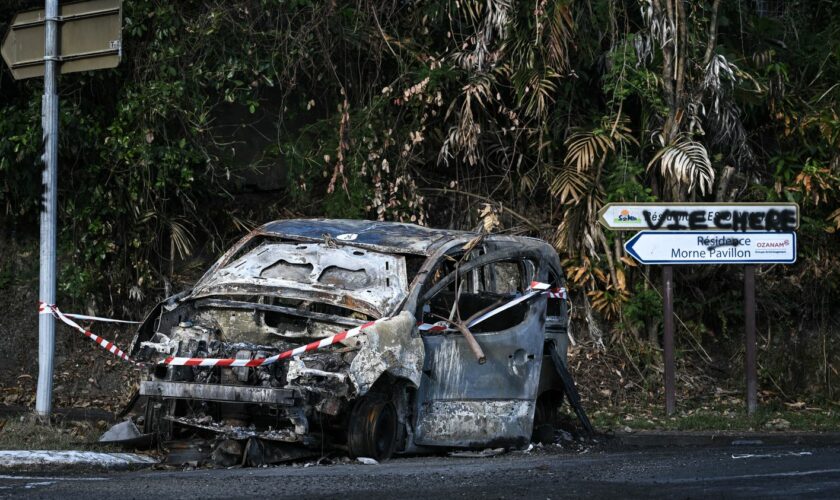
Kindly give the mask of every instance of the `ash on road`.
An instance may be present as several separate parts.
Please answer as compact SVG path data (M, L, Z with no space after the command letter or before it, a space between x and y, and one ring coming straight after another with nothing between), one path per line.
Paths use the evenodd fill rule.
M634 451L609 449L575 453L552 447L528 453L514 453L488 458L419 457L394 459L381 465L285 466L257 469L232 469L183 471L144 471L83 475L0 475L0 495L48 498L231 498L262 496L305 498L450 498L542 498L587 497L604 498L649 497L688 498L708 497L813 498L840 498L840 447L777 446L773 447L731 446L716 448L675 448Z

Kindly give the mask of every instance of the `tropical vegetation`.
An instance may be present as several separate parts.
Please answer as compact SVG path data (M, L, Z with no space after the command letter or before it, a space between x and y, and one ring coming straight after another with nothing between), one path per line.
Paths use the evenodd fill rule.
M321 216L397 220L444 227L478 228L488 216L499 218L501 231L539 236L553 242L564 261L572 294L577 338L589 348L621 355L643 393L659 383L660 301L658 269L640 267L622 252L626 234L607 231L596 222L597 211L610 201L792 201L801 205L800 254L795 266L763 266L758 273L761 387L787 399L836 400L840 363L838 310L840 277L840 24L837 0L533 0L325 1L303 0L132 0L124 2L123 62L117 69L61 76L60 195L60 289L67 301L123 314L146 306L248 229L270 219L293 216ZM6 67L0 71L0 222L9 238L36 238L41 194L40 79L14 81ZM680 350L706 373L739 374L742 351L741 269L722 267L683 268L677 273ZM8 23L14 12L39 5L38 1L12 0L0 5L0 23Z

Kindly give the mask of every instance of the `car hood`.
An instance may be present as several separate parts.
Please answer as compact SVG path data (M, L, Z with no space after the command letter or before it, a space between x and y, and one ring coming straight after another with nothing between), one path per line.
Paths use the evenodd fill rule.
M191 293L191 298L215 296L270 296L322 302L341 306L375 317L381 317L392 311L406 296L408 287L404 257L347 246L332 247L325 243L294 243L265 240L223 262L200 280Z

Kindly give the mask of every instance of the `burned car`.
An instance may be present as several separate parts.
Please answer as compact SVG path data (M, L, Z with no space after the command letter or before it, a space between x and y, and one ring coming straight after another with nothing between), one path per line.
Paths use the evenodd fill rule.
M564 367L568 338L564 280L557 255L548 243L531 238L427 228L409 224L343 220L283 220L266 224L247 235L221 257L192 288L161 303L148 315L131 344L131 356L149 367L139 391L146 401L142 418L143 429L167 441L189 433L203 433L240 443L232 453L253 453L277 462L328 448L345 450L352 456L385 459L396 453L413 453L444 448L522 447L528 444L535 429L550 424L570 387Z

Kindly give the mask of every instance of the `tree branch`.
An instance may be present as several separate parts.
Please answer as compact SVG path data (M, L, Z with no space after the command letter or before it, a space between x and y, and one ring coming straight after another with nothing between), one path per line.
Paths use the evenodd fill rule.
M717 23L719 8L722 0L714 0L712 7L712 10L709 29L709 36L703 61L703 67L705 68L710 62L716 48L717 28Z

